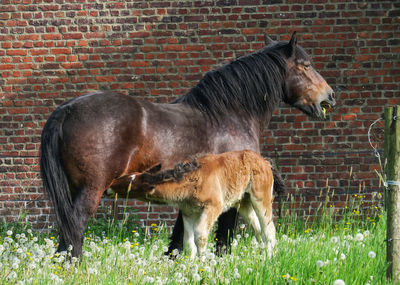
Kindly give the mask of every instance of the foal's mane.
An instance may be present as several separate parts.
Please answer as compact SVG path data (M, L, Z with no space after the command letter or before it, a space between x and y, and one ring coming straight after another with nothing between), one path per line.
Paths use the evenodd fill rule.
M207 72L197 85L191 89L188 93L171 103L185 103L194 108L198 109L213 119L218 120L228 112L240 113L242 116L262 118L266 113L271 114L277 103L281 101L285 88L286 62L280 53L277 48L279 44L267 47L251 54L237 58L226 65L212 71Z
M173 169L161 170L161 164L157 165L144 173L140 174L140 182L146 184L151 185L155 185L167 182L173 181L178 182L182 180L186 174L187 174L198 169L200 166L196 159L191 160L193 161L185 162L180 162L175 165Z

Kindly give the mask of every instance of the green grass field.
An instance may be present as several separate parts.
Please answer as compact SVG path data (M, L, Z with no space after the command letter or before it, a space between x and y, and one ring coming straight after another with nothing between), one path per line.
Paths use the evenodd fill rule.
M385 213L378 207L373 206L368 217L360 218L360 211L354 203L348 213L338 222L328 200L321 208L321 218L311 223L292 216L280 219L276 223L278 243L274 257L269 258L261 245L257 243L250 230L240 225L234 237L231 253L219 257L214 254L214 243L210 241L208 251L202 256L191 261L186 253L178 254L175 261L163 255L168 243L168 234L158 225L153 225L148 235L125 221L114 223L104 221L93 222L87 230L83 255L80 261L65 262L67 253L56 254L57 236L54 234L41 234L31 231L25 223L3 224L0 228L0 277L1 283L10 284L192 284L373 284L389 284L385 277L386 267L386 222Z

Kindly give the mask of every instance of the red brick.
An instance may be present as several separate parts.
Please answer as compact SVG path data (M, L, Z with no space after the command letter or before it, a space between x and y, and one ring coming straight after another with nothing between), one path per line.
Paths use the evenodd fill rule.
M71 49L67 48L53 48L55 49L51 49L51 53L54 54L69 54L73 53L71 51Z
M115 81L115 77L113 76L97 76L96 79L96 81L101 82L113 82Z
M27 55L28 51L27 50L19 49L10 49L8 50L7 51L7 55L11 56L20 55L18 56L23 56Z

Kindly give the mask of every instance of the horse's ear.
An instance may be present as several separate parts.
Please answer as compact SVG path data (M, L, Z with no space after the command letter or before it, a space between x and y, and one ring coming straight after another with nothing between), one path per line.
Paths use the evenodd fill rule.
M267 46L274 43L276 42L268 36L267 33L264 33L264 37L265 45Z
M296 48L297 42L297 40L296 31L294 31L288 44L288 56L290 57L294 56Z

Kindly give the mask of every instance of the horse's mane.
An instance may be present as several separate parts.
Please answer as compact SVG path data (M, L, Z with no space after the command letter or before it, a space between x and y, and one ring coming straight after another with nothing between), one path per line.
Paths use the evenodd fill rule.
M285 86L286 64L284 59L277 49L277 45L267 47L256 52L236 59L228 64L217 69L206 73L199 83L183 96L171 103L185 103L194 108L198 109L210 117L217 120L228 112L232 112L239 113L245 116L264 116L266 112L272 113L277 103L281 101Z

